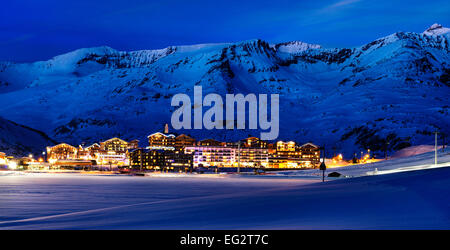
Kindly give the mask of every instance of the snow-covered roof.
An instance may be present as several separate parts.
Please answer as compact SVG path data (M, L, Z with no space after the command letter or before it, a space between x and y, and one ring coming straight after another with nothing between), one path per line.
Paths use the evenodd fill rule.
M318 148L320 147L312 143L309 142L304 144L300 147L309 146L307 145L312 146Z
M96 146L100 147L101 146L97 143L95 143L87 147L86 148L86 149L90 148L94 146Z
M181 134L176 137L177 138L184 138L182 137L186 138L195 139L185 134Z
M49 147L50 148L58 147L63 146L67 146L75 149L77 148L69 144L65 143L62 143Z
M114 140L118 140L122 142L129 143L127 142L126 141L116 137L109 139L103 142L104 143Z
M171 134L167 134L167 135L163 133L159 132L155 132L157 133L154 133L148 136L148 138L153 136L156 135L162 135L160 136L175 138L175 135Z

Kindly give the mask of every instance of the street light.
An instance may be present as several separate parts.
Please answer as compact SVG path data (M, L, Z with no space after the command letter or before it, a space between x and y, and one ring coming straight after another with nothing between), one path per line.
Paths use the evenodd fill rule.
M326 168L325 159L325 147L322 147L323 151L323 161L320 165L320 170L322 170L322 182L324 182L325 173L327 166Z

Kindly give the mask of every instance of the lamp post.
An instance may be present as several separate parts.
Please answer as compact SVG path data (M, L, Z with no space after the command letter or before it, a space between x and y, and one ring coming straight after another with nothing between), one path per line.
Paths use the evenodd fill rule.
M325 162L325 147L321 148L323 149L323 160L320 166L320 170L322 170L322 182L324 182L326 167L327 169Z

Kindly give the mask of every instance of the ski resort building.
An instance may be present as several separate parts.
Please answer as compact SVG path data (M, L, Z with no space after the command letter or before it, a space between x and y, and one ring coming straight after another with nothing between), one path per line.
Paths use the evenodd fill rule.
M127 151L129 149L137 148L138 146L138 141L136 140L131 141L133 142L128 142L123 140L119 138L112 138L103 142L100 142L100 149L103 151L113 151L117 153L123 153Z
M167 134L159 132L157 132L148 136L149 146L148 148L154 148L152 149L163 148L175 148L175 135L171 134Z
M47 147L47 157L49 161L54 160L68 160L77 159L78 157L78 148L75 147L65 143L61 143L52 147Z
M177 150L173 149L148 149L139 148L133 150L129 152L130 166L132 169L149 170L161 170L182 171L186 171L192 168L192 155L186 154Z
M262 166L267 167L268 163L268 150L264 148L249 148L241 147L243 148L224 146L193 146L185 148L185 154L192 154L193 158L193 167L236 167L239 165L242 167L258 167Z
M175 143L174 145L177 150L185 149L184 148L184 147L189 146L193 146L196 144L196 140L188 135L182 134L176 137L175 138Z
M320 149L318 146L311 143L307 143L300 146L297 146L295 142L292 141L288 142L278 141L275 148L269 150L270 154L269 159L269 168L280 168L284 169L291 168L313 168L317 167L320 163Z

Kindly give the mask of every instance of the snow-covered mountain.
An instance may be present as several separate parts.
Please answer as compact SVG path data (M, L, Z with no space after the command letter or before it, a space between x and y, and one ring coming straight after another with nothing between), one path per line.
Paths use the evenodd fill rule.
M433 142L432 132L438 129L444 132L450 132L449 108L450 82L449 29L435 24L423 33L398 32L355 48L324 48L320 46L297 41L277 44L271 44L259 39L234 43L168 47L164 49L127 52L117 51L108 47L81 49L40 62L20 64L8 62L0 64L0 115L11 120L43 131L56 140L76 144L84 142L88 143L115 136L131 139L138 138L144 146L147 134L162 130L164 123L170 123L170 117L175 107L170 106L171 97L178 93L193 94L194 85L203 85L203 95L213 92L223 95L227 93L280 93L280 140L310 141L351 154L370 147L374 151L383 150L386 145L393 151L407 145ZM209 137L231 140L250 135L259 136L259 131L192 130L182 131L200 139Z
M450 29L444 27L440 24L435 23L429 28L423 32L423 34L431 36L436 35L442 35L450 32Z
M55 142L42 132L16 123L5 119L0 117L0 152L4 152L8 155L24 156L30 154L40 154L44 151L46 146L54 144Z

